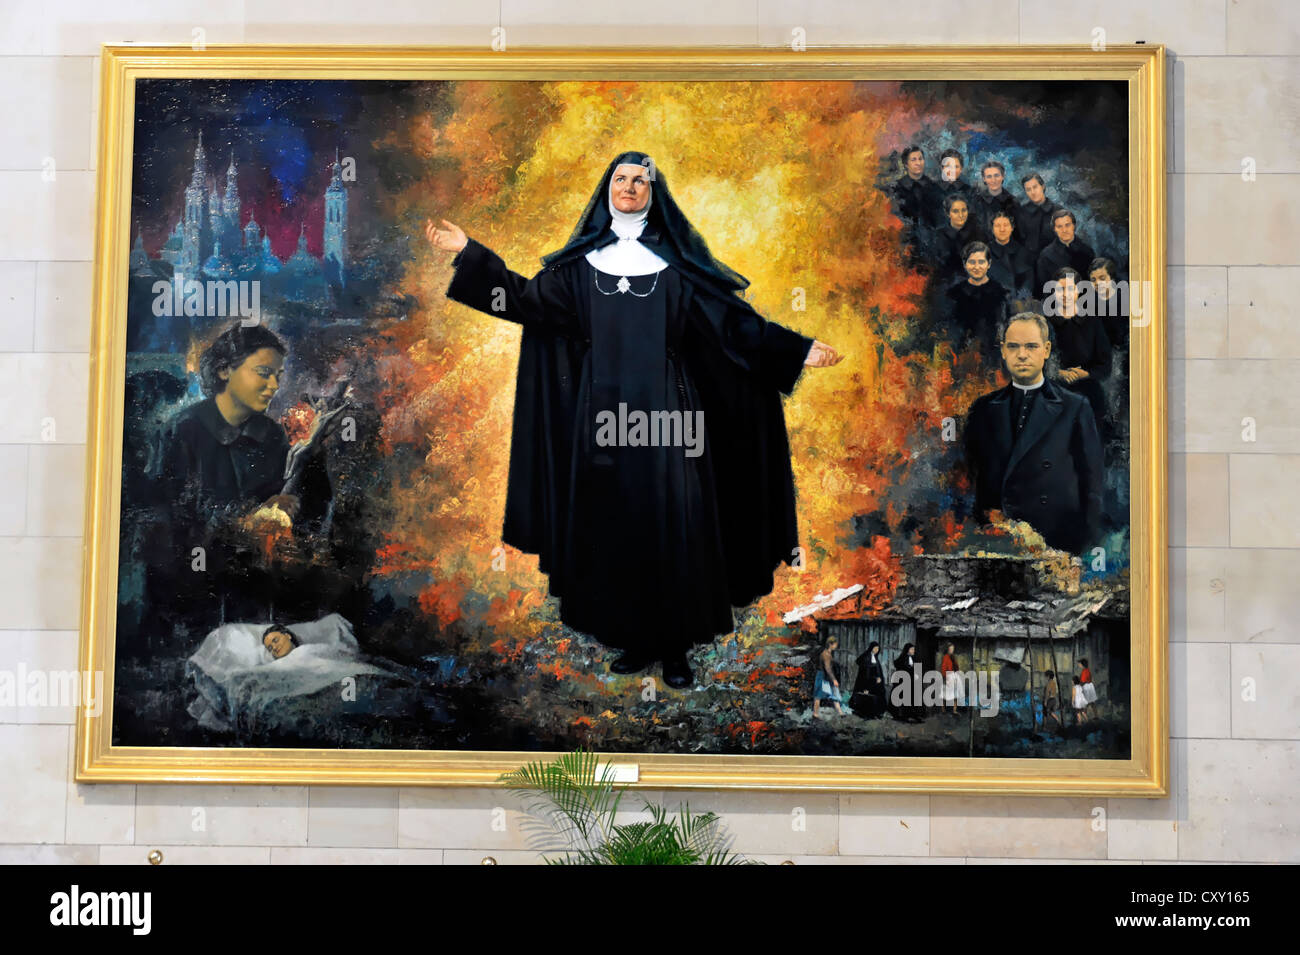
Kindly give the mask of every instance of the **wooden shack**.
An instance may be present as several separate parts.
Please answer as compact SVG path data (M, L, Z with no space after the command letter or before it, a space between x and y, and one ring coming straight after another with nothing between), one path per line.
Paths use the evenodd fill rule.
M1051 552L1040 556L966 555L917 555L902 559L905 577L888 608L874 613L864 612L859 603L864 588L851 585L792 611L784 618L815 634L818 644L835 635L841 643L835 654L846 699L857 677L857 660L873 642L879 642L887 676L893 671L893 662L908 642L916 646L916 657L925 669L937 669L948 644L954 645L959 670L997 673L1001 708L1028 708L1033 698L1041 702L1046 670L1056 671L1064 705L1069 707L1069 689L1080 658L1088 659L1100 701L1121 702L1127 709L1129 636L1126 593L1112 586L1088 586L1081 583L1081 564L1066 554ZM1112 659L1120 663L1112 681Z

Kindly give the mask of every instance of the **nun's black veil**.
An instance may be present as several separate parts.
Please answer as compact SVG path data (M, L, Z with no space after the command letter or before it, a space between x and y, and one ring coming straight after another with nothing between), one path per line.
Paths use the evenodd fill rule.
M748 288L749 280L717 260L710 251L705 241L676 204L662 170L655 164L652 183L653 197L640 241L675 268L719 291L734 292ZM564 247L543 257L542 262L549 267L555 267L617 240L610 228L609 189L614 170L623 163L650 167L652 160L647 153L631 151L622 153L610 163L590 199L578 223Z

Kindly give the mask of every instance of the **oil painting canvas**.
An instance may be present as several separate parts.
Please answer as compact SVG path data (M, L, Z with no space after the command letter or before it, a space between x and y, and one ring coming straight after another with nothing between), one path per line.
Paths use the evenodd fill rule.
M732 80L147 78L135 81L130 136L120 470L110 720L112 747L509 753L591 749L610 754L1129 761L1144 688L1134 674L1133 429L1131 357L1155 315L1150 287L1134 277L1129 84L1081 79Z

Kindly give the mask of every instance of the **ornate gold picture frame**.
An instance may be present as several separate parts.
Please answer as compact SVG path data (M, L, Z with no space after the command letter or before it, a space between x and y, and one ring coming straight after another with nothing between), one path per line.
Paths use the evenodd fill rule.
M1168 746L1165 314L1165 52L1163 47L604 50L528 52L396 47L103 47L80 669L104 675L103 705L78 712L77 781L486 786L522 763L581 744L607 754L625 779L648 789L765 789L1161 797L1169 792ZM617 206L616 177L636 166L650 192L648 227L629 240L701 303L688 317L732 364L774 386L751 406L790 438L762 467L792 466L798 550L755 588L730 587L737 631L690 649L687 683L664 669L608 669L638 648L574 635L581 582L556 595L560 556L529 557L532 500L519 491L523 424L546 430L520 396L525 360L563 361L513 326L555 321L567 266L578 277L615 238L598 236ZM1017 315L1042 306L1043 277L1060 286L1049 211L1026 261L1034 306L1004 295L999 329L975 327L938 280L962 286L974 239L990 260L996 201L1010 193L1021 233L1032 219L1022 177L1038 169L1092 254L1073 263L1080 291L1104 259L1129 296L1122 336L1105 354L1113 374L1090 411L1065 356L1041 378L1106 441L1108 527L1068 547L1043 532L1047 519L1006 491L989 516L979 505L983 460L964 433L977 394L1015 393L1002 357ZM300 555L301 575L271 580L254 617L238 616L232 592L200 586L213 608L200 629L178 629L160 607L187 586L149 563L161 513L187 493L178 474L190 425L208 442L280 441L275 494L257 501L263 568L279 568L310 511L311 459L330 494L313 519L334 524L334 543L365 551L365 569L340 582ZM311 649L327 678L298 696L375 675L403 689L375 689L353 735L306 747L307 729L270 747L243 718L275 711L276 681L232 676L234 621L248 622L272 665ZM184 271L201 283L230 282L225 325L265 326L285 341L255 426L214 416L211 385L233 391L237 361L277 350L260 338L223 367L211 295L187 316ZM938 673L935 698L871 712L868 644L882 642L881 672L913 646L922 670ZM988 694L946 690L952 670L1004 674L1007 723L982 724ZM941 252L946 218L959 202L983 229ZM426 722L465 745L404 747L402 727ZM907 161L915 152L936 180L907 208ZM709 387L689 355L677 364L682 401ZM666 592L618 612L628 624L675 601ZM651 268L601 288L626 306ZM753 518L781 531L777 491ZM247 93L257 84L298 83L291 97ZM288 607L329 590L310 615ZM261 633L311 620L311 634ZM902 387L916 414L897 412Z

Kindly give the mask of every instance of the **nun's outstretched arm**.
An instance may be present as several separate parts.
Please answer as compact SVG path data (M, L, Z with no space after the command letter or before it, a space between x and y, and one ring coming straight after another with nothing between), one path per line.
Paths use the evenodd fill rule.
M734 296L697 291L693 297L692 310L704 335L721 349L729 359L787 395L792 392L813 349L815 340L764 318L744 300Z
M446 293L449 298L494 317L564 335L581 335L576 306L565 275L558 270L543 269L532 280L510 270L501 258L485 246L471 238L467 238L464 246L453 260L454 274Z

